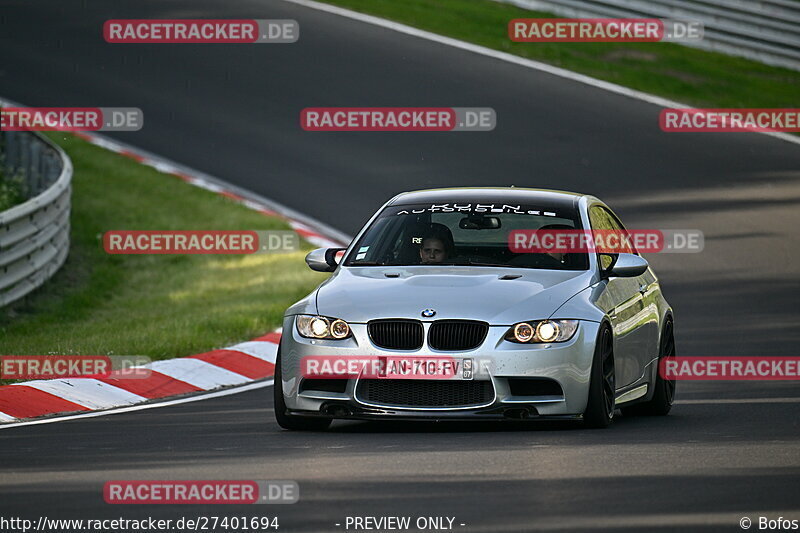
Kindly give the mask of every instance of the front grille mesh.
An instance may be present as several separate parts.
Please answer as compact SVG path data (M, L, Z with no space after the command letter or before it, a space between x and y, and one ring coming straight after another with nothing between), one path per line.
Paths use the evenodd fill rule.
M432 380L386 379L368 379L359 381L357 396L365 402L381 405L403 407L465 407L489 404L494 398L493 386L490 381Z
M482 322L454 320L441 320L433 323L430 327L428 335L428 342L431 348L438 350L450 350L454 351L469 350L478 347L484 340L488 332L488 325Z
M378 320L368 323L368 334L373 343L380 348L402 350L416 350L422 347L424 334L421 322L413 320Z

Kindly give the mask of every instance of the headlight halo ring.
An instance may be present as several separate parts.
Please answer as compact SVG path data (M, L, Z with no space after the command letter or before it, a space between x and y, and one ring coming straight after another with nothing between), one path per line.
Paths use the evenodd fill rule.
M347 322L343 319L321 315L311 315L301 314L296 316L295 321L295 328L299 335L303 337L318 340L342 340L352 336L352 329Z
M566 342L572 339L577 332L580 320L576 319L541 319L518 322L514 324L509 328L504 336L504 340L518 344L546 344ZM526 328L533 328L533 334L529 337L526 332Z
M529 342L534 338L536 329L530 324L526 322L522 322L515 325L513 329L513 334L516 340L521 343L525 343ZM522 333L525 329L530 330L526 333Z

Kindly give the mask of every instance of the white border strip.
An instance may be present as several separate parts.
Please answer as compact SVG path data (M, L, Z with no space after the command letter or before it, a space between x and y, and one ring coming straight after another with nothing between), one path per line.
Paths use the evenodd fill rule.
M240 384L246 382L252 381L250 378L199 359L189 356L151 362L146 366L154 371L170 377L175 380L182 381L204 390L210 390L224 386Z
M0 430L23 426L35 425L86 418L90 418L108 415L132 412L187 403L231 395L271 386L274 380L270 379L265 381L251 383L214 392L196 394L189 397L177 399L144 404L101 411L97 411L65 416L58 416L54 417L21 422L10 423L0 425Z
M266 341L249 341L234 345L225 349L227 350L236 351L262 360L274 364L276 363L278 344Z
M34 388L90 409L104 409L124 405L130 405L148 400L149 399L128 391L92 378L69 378L71 379L37 380L14 384L9 386L22 386Z
M532 60L430 32L385 19L310 0L282 0L282 1L378 26L394 31L456 48L550 74L607 91L667 108L694 108L692 106L647 93L625 87L544 63ZM791 143L800 144L800 136L779 132L747 132L767 135Z

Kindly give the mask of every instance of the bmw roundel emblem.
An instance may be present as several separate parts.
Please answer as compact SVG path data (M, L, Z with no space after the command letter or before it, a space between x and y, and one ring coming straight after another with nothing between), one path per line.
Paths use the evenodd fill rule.
M427 308L429 309L426 309L421 312L421 316L424 317L428 318L432 317L436 315L436 311L431 308Z

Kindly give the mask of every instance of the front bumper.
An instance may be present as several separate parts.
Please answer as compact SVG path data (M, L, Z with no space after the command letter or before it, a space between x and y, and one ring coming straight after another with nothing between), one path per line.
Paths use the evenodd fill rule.
M281 346L281 367L283 391L288 412L292 415L352 419L467 420L549 417L562 418L577 418L584 412L587 401L592 361L599 324L582 320L575 335L569 342L531 345L517 344L502 340L509 326L490 326L488 335L480 347L469 351L445 352L432 350L425 344L421 349L413 351L386 350L375 347L368 337L366 324L351 324L353 336L344 340L317 340L301 337L296 331L293 315L284 318ZM341 392L301 389L301 359L310 356L364 357L385 356L447 356L456 359L472 358L476 367L474 379L490 381L494 396L478 405L458 406L402 406L377 403L360 397L359 378L349 379ZM559 383L561 394L542 394L528 395L512 394L511 384L518 378L545 378Z

